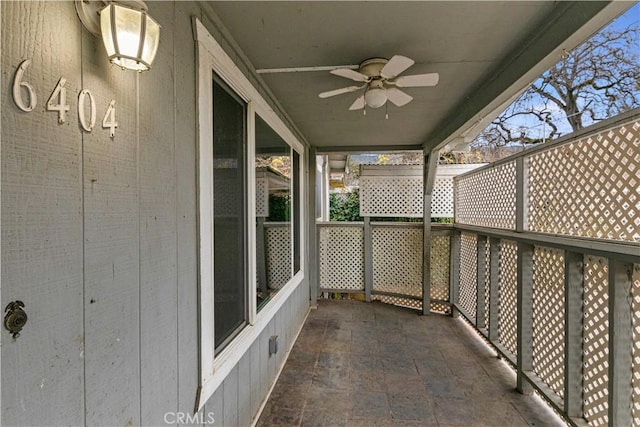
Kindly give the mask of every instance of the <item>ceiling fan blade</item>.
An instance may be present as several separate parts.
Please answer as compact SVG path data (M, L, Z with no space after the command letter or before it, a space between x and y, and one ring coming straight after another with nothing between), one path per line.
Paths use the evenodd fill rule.
M318 95L321 98L326 98L346 93L348 93L356 91L362 88L364 86L351 86L343 88L342 88L329 91L323 92Z
M356 110L363 109L365 106L365 100L364 95L362 95L356 99L354 103L350 106L349 110Z
M330 71L330 73L339 76L343 77L348 78L355 81L365 82L369 80L369 77L352 69L344 68L335 69Z
M398 87L421 87L434 86L438 84L439 78L439 73L430 73L426 74L414 75L400 77L393 83Z
M394 78L414 64L414 60L400 55L395 55L389 60L385 66L381 69L380 74L383 77L387 79L392 79Z
M394 104L399 107L403 106L407 104L413 100L413 97L400 90L396 88L387 88L386 91L387 99Z

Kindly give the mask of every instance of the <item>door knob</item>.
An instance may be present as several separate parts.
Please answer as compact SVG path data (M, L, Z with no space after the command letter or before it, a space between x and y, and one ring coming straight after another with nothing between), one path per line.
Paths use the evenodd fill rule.
M26 323L28 319L26 312L23 309L25 306L22 301L16 300L16 301L9 303L5 309L4 325L7 330L11 333L15 340L20 334L20 332Z

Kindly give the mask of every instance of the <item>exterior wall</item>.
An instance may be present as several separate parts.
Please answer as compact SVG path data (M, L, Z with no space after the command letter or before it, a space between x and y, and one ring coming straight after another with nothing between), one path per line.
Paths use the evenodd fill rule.
M2 308L15 299L24 301L30 320L16 341L3 330L1 356L2 425L164 425L166 412L192 413L198 384L198 336L196 192L196 64L191 18L197 16L215 37L223 35L207 6L192 2L149 2L150 13L162 26L160 47L152 69L143 75L109 65L100 39L88 33L77 18L73 2L1 2L1 152ZM300 285L205 406L203 420L212 412L218 425L247 425L259 408L305 316L309 298L307 281ZM23 78L33 86L39 101L31 113L20 112L12 100L11 90L15 68L26 58L33 59ZM83 89L90 89L96 99L97 121L92 133L83 132L78 124L77 95ZM68 112L65 124L58 124L56 112L46 111L47 101L60 77L66 78ZM114 139L100 125L110 99L116 100L118 126ZM281 352L269 358L268 340L271 335L279 335ZM240 54L234 56L242 70L248 70ZM233 52L232 43L223 41L226 50ZM257 77L249 75L257 87Z

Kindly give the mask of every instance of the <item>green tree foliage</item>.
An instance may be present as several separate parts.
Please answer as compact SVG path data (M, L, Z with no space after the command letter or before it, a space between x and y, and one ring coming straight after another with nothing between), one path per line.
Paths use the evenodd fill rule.
M290 197L288 193L275 193L269 195L269 214L268 221L273 222L285 222L290 221L290 214L291 210L290 201Z
M359 216L359 194L357 190L350 193L334 193L330 194L330 221L361 221L364 219Z

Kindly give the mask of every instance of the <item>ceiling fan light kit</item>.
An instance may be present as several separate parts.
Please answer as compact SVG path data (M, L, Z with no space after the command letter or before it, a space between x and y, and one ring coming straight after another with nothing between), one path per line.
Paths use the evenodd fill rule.
M387 101L388 97L385 89L380 81L373 81L366 90L364 97L365 102L368 107L374 108L378 108L383 106Z
M319 98L326 98L346 93L354 92L364 88L364 94L357 98L354 103L350 106L349 110L360 110L366 107L379 108L383 106L389 101L399 107L407 104L414 98L397 88L402 87L425 87L438 85L439 77L438 73L431 73L398 77L403 72L415 63L412 59L399 55L395 55L389 60L382 58L374 58L363 61L357 70L346 68L332 69L329 73L365 84L361 86L351 86L320 93Z

